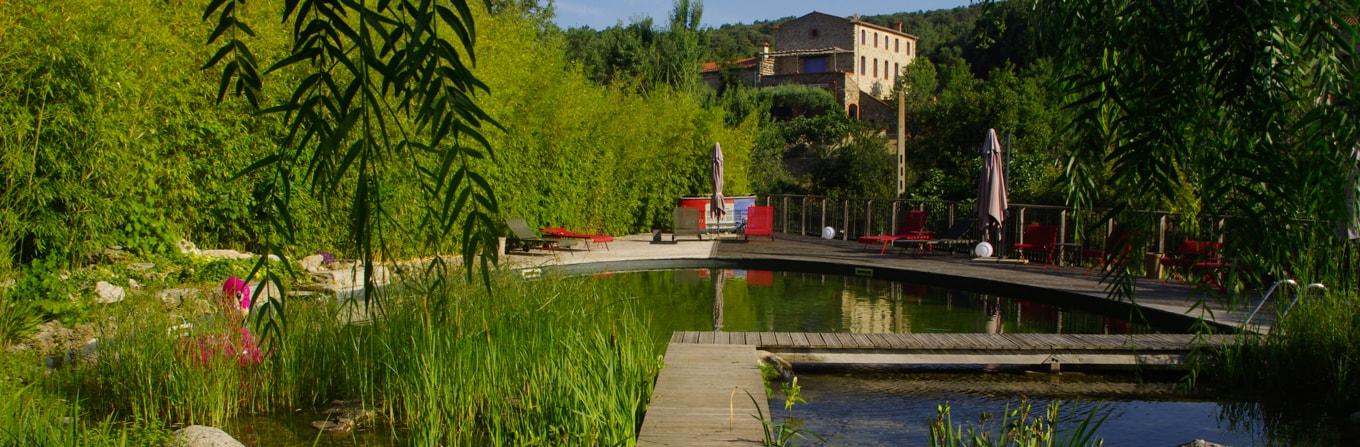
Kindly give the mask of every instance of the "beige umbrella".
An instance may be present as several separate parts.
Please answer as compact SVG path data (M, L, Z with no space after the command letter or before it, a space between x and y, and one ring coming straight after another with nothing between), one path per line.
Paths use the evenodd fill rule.
M710 213L720 220L725 213L723 206L724 200L722 191L723 187L724 160L720 144L715 142L712 154L712 168L713 192L710 207Z
M1000 144L995 129L989 129L982 148L983 160L983 168L980 174L977 207L979 222L984 227L984 238L990 239L990 230L995 229L998 234L998 243L1000 239L1000 231L1005 220L1005 212L1008 206L1007 192Z

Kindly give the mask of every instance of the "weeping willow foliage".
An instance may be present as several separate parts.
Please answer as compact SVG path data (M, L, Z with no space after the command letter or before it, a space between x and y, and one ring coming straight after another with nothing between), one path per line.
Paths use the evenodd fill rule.
M1238 284L1257 288L1261 282L1286 277L1319 280L1339 278L1341 246L1334 232L1345 211L1345 185L1353 164L1348 157L1359 139L1356 84L1360 83L1356 28L1351 21L1359 8L1353 1L1225 1L1183 0L1166 2L1104 1L1031 1L1040 46L1058 56L1075 116L1070 128L1077 141L1068 153L1064 178L1072 205L1082 210L1108 204L1116 221L1136 222L1135 209L1157 209L1182 212L1191 229L1209 238L1217 235L1208 223L1224 215L1225 252L1235 262Z

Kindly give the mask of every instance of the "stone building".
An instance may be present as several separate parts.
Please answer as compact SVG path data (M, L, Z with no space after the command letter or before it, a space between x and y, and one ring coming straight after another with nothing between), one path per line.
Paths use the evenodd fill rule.
M845 18L818 12L814 12L780 25L777 31L774 51L767 45L757 57L722 63L706 63L702 69L703 79L716 88L726 83L737 82L751 86L770 86L784 84L814 85L828 89L851 116L880 124L885 129L895 127L895 109L888 102L893 86L902 69L914 61L918 38L902 31L900 26L889 28L862 21L857 18Z

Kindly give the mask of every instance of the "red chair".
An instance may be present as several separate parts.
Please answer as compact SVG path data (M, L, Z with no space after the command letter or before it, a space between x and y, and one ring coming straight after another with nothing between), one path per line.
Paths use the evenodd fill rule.
M1201 283L1214 288L1222 292L1227 291L1221 278L1223 269L1230 265L1219 256L1223 245L1215 241L1202 241L1186 239L1175 250L1161 259L1160 263L1185 279L1199 273Z
M1131 233L1127 228L1119 227L1106 237L1102 248L1098 249L1092 248L1083 249L1082 255L1084 259L1095 259L1093 268L1097 268L1102 272L1107 272L1112 266L1128 262L1127 258L1131 255L1132 249Z
M895 240L928 240L932 238L933 232L926 229L927 213L923 210L913 210L908 213L906 222L899 230L897 234L889 235L861 236L856 240L867 247L871 244L881 244L880 254L886 253L887 248L891 246Z
M1023 242L1014 244L1014 248L1019 251L1019 256L1023 258L1026 256L1025 252L1029 251L1037 257L1041 257L1043 262L1052 264L1055 259L1054 253L1057 245L1058 230L1054 225L1031 224L1024 227Z
M754 205L747 208L747 213L745 226L743 232L745 240L749 240L751 236L764 237L768 237L774 241L773 230L773 208L769 206L760 206Z
M540 233L549 237L575 239L586 241L587 249L591 251L590 244L593 243L602 244L607 251L609 250L608 244L615 239L610 235L601 233L595 234L575 232L562 227L547 227L541 229Z

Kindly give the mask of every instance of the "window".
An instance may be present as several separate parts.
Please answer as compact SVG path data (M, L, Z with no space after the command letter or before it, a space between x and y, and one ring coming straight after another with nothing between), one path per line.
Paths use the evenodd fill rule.
M874 47L877 48L878 46L878 35L877 31L874 35Z
M901 44L900 37L899 39L895 39L894 53L895 52L900 52L901 50Z
M912 53L911 43L912 42L908 41L906 47L906 53L910 56Z
M884 63L883 74L883 78L886 79L890 79L890 73L888 69L889 63L889 61L885 60Z
M893 73L894 77L901 74L901 71L900 64L896 63L895 62L893 66L894 68Z
M810 30L810 37L815 38L819 36L819 30L815 28Z
M888 35L884 35L884 42L883 47L886 51L887 47L888 49L890 38Z
M878 76L878 60L875 58L873 61L873 77L877 78Z
M861 30L861 45L865 44L866 42L866 32L865 30Z
M862 76L866 74L866 60L864 56L861 56L860 65L860 75Z

